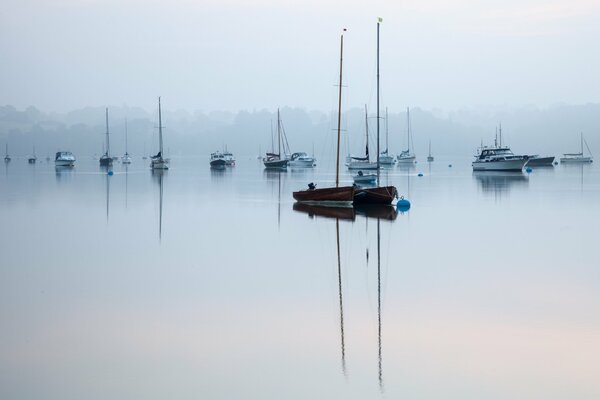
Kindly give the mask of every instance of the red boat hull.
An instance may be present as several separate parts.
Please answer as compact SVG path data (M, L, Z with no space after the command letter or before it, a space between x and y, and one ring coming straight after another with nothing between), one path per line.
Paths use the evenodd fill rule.
M394 199L398 197L397 189L393 186L383 186L385 187L365 188L356 189L353 200L355 204L391 204Z
M301 191L293 192L293 196L296 201L304 203L321 204L348 204L353 202L355 189L352 185L346 187L311 189Z

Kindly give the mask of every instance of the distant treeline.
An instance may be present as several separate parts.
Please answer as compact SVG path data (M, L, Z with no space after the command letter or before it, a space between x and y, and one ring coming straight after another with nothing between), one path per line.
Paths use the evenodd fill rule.
M579 132L583 132L592 150L600 150L600 104L558 105L547 108L525 107L512 109L499 107L463 110L447 114L415 108L410 110L415 152L418 158L425 157L430 139L434 155L467 156L473 154L480 143L492 144L498 123L502 123L504 142L510 144L516 153L558 154L579 149ZM274 145L277 149L277 111L263 110L232 112L195 112L163 110L163 118L165 147L169 154L187 156L208 154L225 146L238 156L251 156L271 149L271 126L274 132ZM39 156L59 150L71 150L80 158L102 153L105 136L104 107L88 107L66 113L46 113L31 106L22 111L8 105L0 107L0 141L3 152L4 143L8 143L10 155L18 156L30 154L34 145ZM292 151L314 152L318 158L330 158L334 156L337 120L335 115L296 108L282 107L281 118L288 142ZM124 106L110 106L109 111L111 154L122 155L125 147L125 119L128 125L129 153L139 156L157 151L157 112L148 112L139 108ZM344 113L342 120L342 153L363 154L365 145L365 122L364 109L353 108ZM393 154L406 147L407 116L405 110L389 110L389 121L383 120L384 114L382 109L380 125L381 149L385 149L386 121L389 125L389 149ZM369 110L370 154L375 155L376 120L374 110Z

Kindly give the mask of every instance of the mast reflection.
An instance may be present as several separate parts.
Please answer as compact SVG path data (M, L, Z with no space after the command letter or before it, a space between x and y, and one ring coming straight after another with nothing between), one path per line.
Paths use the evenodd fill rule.
M158 229L159 237L159 242L163 241L162 240L162 220L163 198L163 176L167 173L166 170L154 169L153 168L152 173L153 179L158 183L159 187L159 231Z

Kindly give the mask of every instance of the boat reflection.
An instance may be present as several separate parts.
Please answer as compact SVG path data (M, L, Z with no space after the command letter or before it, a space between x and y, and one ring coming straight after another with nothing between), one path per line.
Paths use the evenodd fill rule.
M514 187L525 186L528 184L528 178L521 172L486 171L473 171L473 176L476 181L483 192L498 194L506 193Z
M163 200L163 181L164 175L168 174L167 170L157 169L152 169L152 176L154 181L158 184L159 188L159 225L158 229L159 237L159 242L163 241L162 240L162 222Z
M379 205L375 204L359 205L344 207L335 207L319 205L311 205L297 202L293 204L293 210L299 212L307 214L311 218L318 217L351 221L355 221L357 215L367 218L393 221L397 218L398 212L395 206L389 205Z
M57 183L69 180L71 180L73 175L74 175L74 167L66 166L55 166L55 174Z

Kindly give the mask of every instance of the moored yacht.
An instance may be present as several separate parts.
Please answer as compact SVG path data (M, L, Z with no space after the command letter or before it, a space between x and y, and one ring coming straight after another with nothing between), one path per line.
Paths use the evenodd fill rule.
M75 157L71 152L67 151L60 151L56 153L55 158L55 166L62 167L73 167L76 161Z
M235 159L232 153L230 152L226 149L223 155L225 159L226 165L230 166L234 166L235 164Z
M151 157L151 162L150 166L152 170L165 170L169 169L169 159L163 157L163 149L162 124L161 103L161 99L159 96L158 101L158 113L159 121L158 119L159 125L158 127L159 131L159 152L155 155Z
M411 146L412 132L412 128L410 120L410 111L407 106L407 149L402 151L397 157L397 162L405 164L412 164L416 163L416 157L414 153L414 148L413 150ZM414 142L413 145L414 147Z
M222 168L226 166L227 164L224 153L220 151L216 151L216 152L211 153L210 160L210 166L213 168Z
M297 152L292 154L288 162L288 166L293 167L312 167L316 166L316 159L304 152Z
M106 150L103 155L99 158L99 162L100 166L107 167L112 166L113 162L113 158L110 155L109 129L108 120L108 109L107 107L105 111L106 125Z

